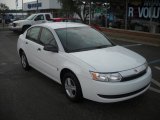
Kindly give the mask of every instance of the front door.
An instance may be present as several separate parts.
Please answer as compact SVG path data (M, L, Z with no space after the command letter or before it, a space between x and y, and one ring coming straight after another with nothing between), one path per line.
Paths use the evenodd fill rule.
M43 14L39 14L41 15L36 16L33 22L33 24L38 24L45 23L45 19Z
M45 28L42 28L41 34L39 39L40 41L41 46L38 47L42 50L38 53L39 61L40 59L41 68L43 71L45 73L51 77L56 81L59 82L58 80L60 72L59 73L59 68L61 64L61 61L63 61L63 59L59 52L53 52L44 50L44 46L47 45L57 46L58 47L57 43L52 33L49 29Z

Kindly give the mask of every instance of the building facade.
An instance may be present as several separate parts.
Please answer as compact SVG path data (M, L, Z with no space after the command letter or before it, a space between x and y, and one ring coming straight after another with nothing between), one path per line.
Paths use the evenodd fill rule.
M114 28L126 29L131 30L147 32L154 33L160 33L160 0L120 0L122 1L114 0L106 0L109 2L109 6L107 15L109 19L108 21L108 25L110 22L111 27Z
M105 16L106 22L106 27L113 28L123 29L130 30L140 31L154 33L160 33L160 0L99 0L99 2L92 3L91 6L91 12L92 20L97 20L99 21L100 16ZM53 14L53 17L63 17L65 13L63 14L61 10L61 4L57 1L59 0L38 0L38 12L49 12ZM35 13L37 9L37 1L35 0L36 1L25 3L23 5L23 10L30 14Z
M56 17L61 8L61 4L57 1L59 0L38 0L38 12L48 12L52 13L54 17ZM30 14L37 12L37 1L35 0L36 1L24 3L23 6L23 11L25 11Z

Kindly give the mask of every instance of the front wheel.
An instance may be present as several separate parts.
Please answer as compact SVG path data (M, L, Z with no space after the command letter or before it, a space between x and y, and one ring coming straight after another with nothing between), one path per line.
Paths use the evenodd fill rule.
M63 88L67 97L72 101L74 102L78 102L82 100L83 96L82 98L82 93L80 84L77 78L73 73L69 72L70 73L65 73L63 77L63 81L62 85L63 83Z
M24 52L22 52L21 55L21 64L24 70L28 71L30 68L30 66L29 66L27 58Z

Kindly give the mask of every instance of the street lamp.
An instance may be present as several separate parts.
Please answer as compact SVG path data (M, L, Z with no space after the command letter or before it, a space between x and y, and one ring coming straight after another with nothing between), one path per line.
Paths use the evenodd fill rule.
M23 0L22 1L22 16L24 20L23 9Z
M37 1L37 8L36 13L38 13L38 0Z
M108 18L107 13L108 15L108 10L107 3L104 3L104 6L106 6L106 25L105 25L107 28L108 19L107 21ZM107 2L107 1L106 0L106 2Z

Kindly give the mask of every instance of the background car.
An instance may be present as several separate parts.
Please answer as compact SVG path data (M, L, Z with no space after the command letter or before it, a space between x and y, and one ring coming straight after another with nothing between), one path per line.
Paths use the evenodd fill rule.
M9 25L9 29L15 32L18 31L23 33L23 32L31 26L37 24L39 24L51 21L52 15L53 14L47 13L36 13L38 14L33 14L26 18L27 19L21 20L17 20L10 24Z
M75 18L54 18L50 19L54 21L52 22L72 22L81 23L83 22L79 19Z

